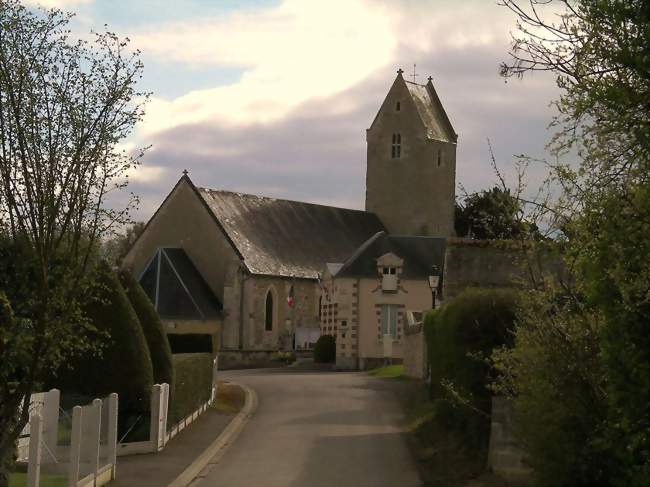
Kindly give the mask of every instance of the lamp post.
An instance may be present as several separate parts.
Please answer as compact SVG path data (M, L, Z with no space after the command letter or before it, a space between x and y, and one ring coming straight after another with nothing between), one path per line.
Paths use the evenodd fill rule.
M436 302L437 292L439 287L440 281L440 275L438 274L438 270L437 266L433 266L433 275L428 276L429 286L431 290L432 296L432 309L436 309Z

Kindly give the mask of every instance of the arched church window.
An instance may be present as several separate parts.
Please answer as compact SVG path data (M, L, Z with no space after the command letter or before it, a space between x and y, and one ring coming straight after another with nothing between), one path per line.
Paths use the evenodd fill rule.
M396 111L400 111L401 107L401 105L400 101L397 101L396 104Z
M392 136L391 154L393 159L397 159L401 157L401 134L399 133L394 133Z
M274 315L274 308L273 295L270 289L269 289L266 296L265 311L265 331L272 331L273 327Z

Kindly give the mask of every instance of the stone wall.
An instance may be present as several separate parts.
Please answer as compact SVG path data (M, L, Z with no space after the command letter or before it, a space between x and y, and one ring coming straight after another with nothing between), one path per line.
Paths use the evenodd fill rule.
M218 366L219 370L224 370L273 367L278 367L282 365L278 362L272 361L273 356L278 352L274 350L249 350L245 351L235 350L221 350L218 355Z
M427 360L427 347L422 323L414 326L406 326L404 337L404 375L420 379L426 379L428 367Z
M488 468L508 482L516 484L525 484L530 476L530 471L523 462L524 455L514 436L512 425L512 404L508 399L501 397L493 397L492 402L491 428L488 459Z
M464 289L470 287L528 287L536 281L551 276L562 279L567 279L560 257L546 248L535 249L515 241L496 241L461 239L454 238L447 241L443 278L442 297L446 300L454 297Z

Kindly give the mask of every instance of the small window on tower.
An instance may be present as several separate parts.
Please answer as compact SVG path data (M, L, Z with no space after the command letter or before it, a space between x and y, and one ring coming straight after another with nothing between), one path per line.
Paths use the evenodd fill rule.
M401 105L400 101L397 101L396 104L396 111L400 111L401 107Z
M401 134L399 133L393 133L392 138L391 155L393 159L397 159L401 157Z
M438 149L437 158L437 163L438 167L440 167L442 163L442 153L440 149Z

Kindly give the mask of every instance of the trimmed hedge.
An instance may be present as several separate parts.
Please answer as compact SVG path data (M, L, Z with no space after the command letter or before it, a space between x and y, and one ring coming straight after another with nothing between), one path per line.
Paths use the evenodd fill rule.
M174 380L174 371L172 361L172 354L169 342L160 319L153 305L140 285L130 272L122 269L119 276L128 298L140 322L150 353L153 370L153 381L158 384L166 383L170 385L170 390L173 390Z
M487 453L490 427L491 402L489 358L493 349L505 345L511 345L515 317L516 291L509 289L469 289L464 291L441 308L431 312L426 317L424 326L428 348L428 355L431 374L431 396L435 403L437 420L443 424L460 439L463 445L480 457Z
M314 347L314 361L317 363L333 363L336 358L336 342L334 337L330 335L321 335L318 339Z
M168 425L173 425L193 412L202 404L209 400L212 390L212 355L208 353L191 353L189 354L176 354L172 356L175 374L175 386L169 411L169 418Z
M102 396L115 392L119 394L121 429L129 417L148 413L150 409L150 397L153 380L152 364L146 340L138 318L115 272L104 262L97 267L97 281L98 287L95 299L85 307L85 313L100 333L104 333L108 336L102 345L101 356L95 355L84 356L73 364L70 371L59 381L63 382L64 389L95 397Z

